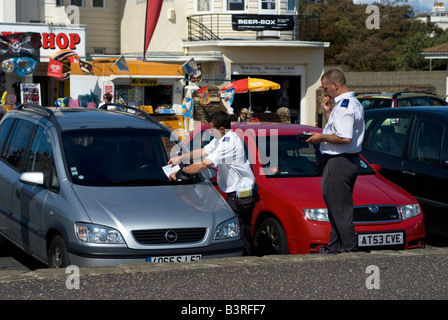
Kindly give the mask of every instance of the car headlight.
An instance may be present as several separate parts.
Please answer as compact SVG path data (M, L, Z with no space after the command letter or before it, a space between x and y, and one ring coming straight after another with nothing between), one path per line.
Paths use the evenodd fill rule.
M90 224L86 223L75 223L75 227L76 235L78 239L84 242L103 244L124 244L125 242L121 234L118 230L112 228L99 225Z
M304 209L305 217L310 220L318 221L329 222L328 211L326 208L319 208L315 209Z
M400 211L402 215L403 220L406 220L417 216L420 215L421 212L420 207L418 204L411 204L407 205L399 206Z
M238 219L239 218L235 217L225 221L217 226L214 239L217 240L226 239L231 238L238 237L239 233L239 224Z

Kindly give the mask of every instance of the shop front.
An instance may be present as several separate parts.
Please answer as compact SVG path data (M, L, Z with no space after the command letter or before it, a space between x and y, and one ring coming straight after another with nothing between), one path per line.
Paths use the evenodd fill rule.
M10 104L15 104L26 102L40 103L44 105L50 106L54 104L58 98L70 95L70 91L69 78L65 81L60 81L56 78L48 77L47 73L50 59L55 54L63 50L69 50L75 52L81 59L85 59L86 55L86 30L85 26L56 26L44 24L28 23L0 23L0 35L5 36L13 34L26 33L35 33L39 34L41 39L40 58L34 65L27 64L24 68L32 68L32 72L23 73L16 70L9 70L2 68L0 71L0 93L7 92L7 99Z
M78 64L72 64L71 68L70 93L72 99L77 99L81 101L83 96L90 96L98 102L103 101L103 96L107 93L111 94L113 103L128 105L142 110L154 116L159 121L173 130L184 128L182 107L184 76L179 73L180 64L146 62L139 60L125 60L127 70L121 70L117 65L118 58L90 60L92 74L87 76Z

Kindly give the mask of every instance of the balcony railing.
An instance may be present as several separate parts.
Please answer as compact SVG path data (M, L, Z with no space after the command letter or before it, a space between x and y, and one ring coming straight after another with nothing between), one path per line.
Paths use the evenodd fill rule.
M323 41L320 37L320 16L298 15L293 15L294 25L293 30L267 31L236 31L232 29L232 15L226 14L205 14L203 15L194 15L187 17L188 23L188 41L195 41L224 40L257 40L274 39L286 41Z

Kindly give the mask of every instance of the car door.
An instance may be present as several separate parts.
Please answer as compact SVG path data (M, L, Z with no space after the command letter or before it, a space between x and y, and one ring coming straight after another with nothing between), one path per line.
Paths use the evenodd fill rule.
M403 160L402 175L402 180L406 190L416 197L422 206L425 216L426 222L430 229L445 229L444 233L448 234L448 203L446 195L446 191L444 187L448 180L448 133L447 126L439 120L420 116L415 118L415 124L413 128L409 148L409 157Z
M9 235L10 231L9 227L10 225L9 219L11 214L10 205L12 190L12 185L10 181L10 178L8 173L12 173L13 171L5 162L2 157L0 160L0 222L0 232ZM0 151L2 151L4 145L13 126L15 120L12 118L4 120L0 126Z
M14 226L14 230L20 233L18 235L22 245L27 249L41 257L45 255L46 248L45 237L47 220L44 214L45 204L49 190L54 189L54 175L52 171L54 167L53 150L50 137L46 130L38 125L31 135L32 139L23 167L23 172L42 172L50 178L51 183L47 187L25 184L17 180L14 186L11 208L14 216L18 218L12 221L21 223Z
M408 132L407 131L411 122L411 116L406 114L381 114L373 120L367 114L365 118L368 128L363 145L362 155L371 163L381 165L382 169L381 174L390 180L400 185L402 166Z

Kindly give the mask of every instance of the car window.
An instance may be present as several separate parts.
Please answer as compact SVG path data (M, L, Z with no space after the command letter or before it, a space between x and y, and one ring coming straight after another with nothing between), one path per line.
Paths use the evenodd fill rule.
M0 127L0 150L2 149L5 142L8 134L14 121L14 119L13 118L9 118L4 121L3 121Z
M448 162L448 131L446 127L444 131L444 136L442 149L441 156L441 160L446 162L447 160Z
M47 132L41 127L38 127L35 134L28 154L27 161L25 167L25 171L30 172L45 172L49 173L50 179L50 188L55 190L59 190L59 183L57 174L54 163L53 150L50 139Z
M444 100L433 97L429 97L430 101L430 105L435 106L445 106L446 104L446 102Z
M391 99L373 98L358 98L362 105L365 110L371 109L386 108L390 108L392 104L392 100Z
M424 96L426 97L415 97L411 98L412 104L412 106L427 106L431 105L431 102L429 98L429 97Z
M29 140L32 135L32 131L34 130L34 124L28 121L22 120L18 120L13 130L9 136L6 146L3 153L3 158L14 167L18 169L20 168L27 146Z
M26 164L25 171L40 172L44 172L50 169L50 165L53 158L53 152L50 140L48 135L42 127L38 127L32 142L28 156L28 159Z
M170 148L175 145L169 141L170 137L168 132L158 130L104 129L102 130L76 130L63 132L63 142L68 171L73 183L84 185L99 186L130 185L138 183L145 184L164 184L169 181L162 168L167 165Z
M392 155L400 156L402 152L403 148L405 134L409 124L410 117L407 115L387 115L385 116L381 116L370 132L366 149L380 152Z
M397 106L400 107L407 107L412 106L411 101L409 98L402 98L404 99L399 99L397 103Z
M442 140L444 132L444 125L441 123L435 120L424 118L418 118L412 135L411 152L410 157L414 160L434 165L438 165L440 160L440 153L442 144Z

